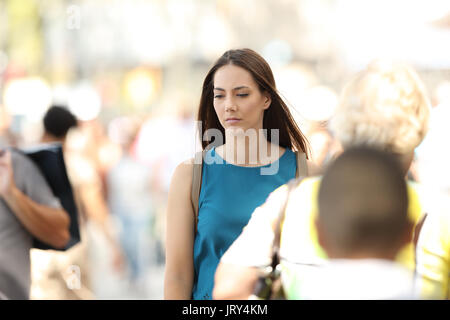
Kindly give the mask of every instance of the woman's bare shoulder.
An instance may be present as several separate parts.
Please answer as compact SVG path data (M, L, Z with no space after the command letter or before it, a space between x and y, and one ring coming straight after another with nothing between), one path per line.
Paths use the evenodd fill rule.
M182 161L184 162L179 163L175 170L174 174L174 178L176 177L180 178L184 178L184 179L192 177L192 173L194 164L195 162L195 158L189 158L189 159Z
M202 153L200 152L196 153L194 157L192 158L187 159L180 163L178 165L176 168L172 179L178 181L182 180L184 181L180 182L188 185L192 183L192 179L195 165L201 165L202 163L202 157L201 159Z
M190 201L190 197L192 188L193 176L193 159L188 159L188 160L181 162L176 168L172 176L168 199L169 205L174 204L174 207L184 207L186 203Z

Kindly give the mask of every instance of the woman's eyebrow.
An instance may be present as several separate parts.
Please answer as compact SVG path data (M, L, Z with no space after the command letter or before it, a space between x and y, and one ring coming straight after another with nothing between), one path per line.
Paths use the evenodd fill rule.
M244 86L238 86L240 87L236 87L232 90L237 90L247 88L247 89L250 87ZM223 91L225 91L225 89L218 87L214 87L214 90Z

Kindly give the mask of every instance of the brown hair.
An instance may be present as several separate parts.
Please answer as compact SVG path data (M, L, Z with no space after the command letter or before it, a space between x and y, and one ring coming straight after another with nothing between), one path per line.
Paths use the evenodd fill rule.
M270 107L264 111L263 124L263 129L267 129L267 139L270 143L270 129L279 129L279 146L293 150L301 150L309 157L309 152L308 141L297 125L287 106L278 93L276 88L274 76L268 63L257 53L250 49L238 49L236 50L228 50L218 59L208 73L203 84L198 114L198 119L202 124L200 135L203 150L207 147L210 141L203 141L204 132L210 129L216 129L220 130L225 138L225 130L220 123L213 106L213 80L216 71L223 66L230 64L240 67L248 71L258 85L261 92L265 91L269 93L272 101Z

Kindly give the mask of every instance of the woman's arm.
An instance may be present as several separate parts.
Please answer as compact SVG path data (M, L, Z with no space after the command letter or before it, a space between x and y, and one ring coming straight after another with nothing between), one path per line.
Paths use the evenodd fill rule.
M254 267L244 266L234 264L230 264L225 262L220 262L215 274L215 284L213 292L213 298L216 300L247 300L252 295L260 273L258 269Z
M166 264L164 286L164 299L191 299L194 275L193 256L194 232L194 213L191 201L191 197L193 169L193 160L191 159L188 163L184 162L177 167L173 175L169 191L166 224Z

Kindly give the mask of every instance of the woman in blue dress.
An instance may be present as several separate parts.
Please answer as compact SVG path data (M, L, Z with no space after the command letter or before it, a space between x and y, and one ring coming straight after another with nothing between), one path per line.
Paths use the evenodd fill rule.
M261 205L272 191L294 178L298 168L294 151L310 154L307 141L294 120L287 106L277 91L273 74L268 64L259 54L249 49L239 49L226 51L217 61L208 73L203 84L198 116L201 126L202 146L205 152L202 170L201 186L198 204L198 219L196 219L191 199L194 159L180 164L176 169L172 179L168 198L166 236L166 264L164 288L164 298L169 299L211 299L214 282L214 273L222 255L237 237L248 222L254 209Z

